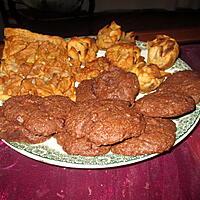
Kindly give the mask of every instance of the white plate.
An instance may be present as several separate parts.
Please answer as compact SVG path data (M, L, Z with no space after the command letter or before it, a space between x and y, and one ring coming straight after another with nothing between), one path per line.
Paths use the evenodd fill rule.
M52 138L47 141L43 143L39 144L34 144L34 145L22 143L13 142L9 142L3 141L10 147L20 153L28 157L42 162L59 166L77 168L105 168L121 166L139 162L148 159L157 155L158 154L154 154L139 156L128 156L116 155L112 153L109 153L103 156L94 156L96 157L82 156L69 155L62 150L61 146L59 146L54 138ZM191 113L179 118L175 119L174 121L177 127L176 136L176 140L174 146L181 142L194 128L198 122L200 118L200 104L198 104L196 110ZM175 63L170 69L171 72L180 71L191 69L185 62L178 58ZM142 49L142 55L146 57L146 43L137 41L137 45Z

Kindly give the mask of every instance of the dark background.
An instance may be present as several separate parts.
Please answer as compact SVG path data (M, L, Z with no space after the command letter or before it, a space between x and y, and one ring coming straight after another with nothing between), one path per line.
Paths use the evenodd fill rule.
M65 37L84 35L93 35L97 34L98 30L107 24L114 20L121 25L124 31L134 31L138 32L145 31L162 31L172 29L178 29L200 27L200 1L198 0L183 1L179 0L173 0L169 1L165 0L153 0L149 3L151 1L139 0L93 0L73 0L69 1L59 0L0 0L0 6L1 10L0 17L0 40L3 41L3 27L19 27L28 29L35 32L53 35L58 35Z

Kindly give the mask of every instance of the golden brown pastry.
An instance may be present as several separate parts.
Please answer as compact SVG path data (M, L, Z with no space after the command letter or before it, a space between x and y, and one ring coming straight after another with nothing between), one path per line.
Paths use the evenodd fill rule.
M99 49L106 49L110 47L118 41L119 41L122 33L121 28L121 26L117 25L114 21L109 25L107 25L101 29L99 31L97 35L97 38L96 43Z
M127 33L123 31L120 38L119 43L126 43L135 44L135 33L131 31L132 32L127 32Z
M96 54L98 50L94 39L92 38L86 37L80 38L82 37L72 37L68 42L68 55L73 66L74 64L76 67L81 65L81 64L85 65L87 63L85 62L90 62L96 59Z
M154 90L163 82L165 78L169 73L168 73L163 70L159 69L157 65L153 64L148 64L144 62L140 62L132 67L130 71L136 74L138 78L140 86L140 92L145 93L147 93Z
M140 52L141 52L140 48L135 45L126 43L117 43L119 44L115 44L106 50L106 56L111 63L112 64L127 71L135 64L140 61Z
M175 39L172 38L166 35L158 35L155 37L157 38L152 41L147 42L148 55L147 56L147 63L150 63L158 65L159 68L162 69L167 69L171 67L174 63L178 56L179 52L179 47Z

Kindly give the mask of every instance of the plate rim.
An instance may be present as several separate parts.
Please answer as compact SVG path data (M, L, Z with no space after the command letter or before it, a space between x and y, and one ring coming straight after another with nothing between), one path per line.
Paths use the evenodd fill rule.
M139 163L150 159L155 157L164 155L167 153L171 153L171 150L175 148L181 142L183 142L186 137L191 134L194 129L198 123L200 119L200 115L198 115L193 124L188 128L186 133L182 135L177 139L176 140L172 148L168 151L161 153L147 154L142 156L142 157L135 160L131 160L124 162L112 163L104 165L94 164L88 164L70 163L68 162L55 160L40 156L32 153L23 149L20 149L14 146L9 142L6 141L2 139L2 141L12 149L21 154L27 157L40 162L52 165L59 167L69 168L86 169L101 169L119 167L125 166L127 165ZM136 157L134 156L124 156L127 157ZM196 107L199 107L199 112L200 110L200 105ZM79 157L83 157L85 156L81 156ZM98 156L96 157L100 157L102 156ZM66 154L69 156L71 155Z
M170 153L171 149L174 149L177 144L178 144L186 138L192 131L196 126L198 123L200 119L200 115L198 115L193 122L193 124L189 127L188 128L186 132L178 138L176 140L173 146L169 151L163 153L145 154L147 155L137 156L140 158L133 159L126 161L121 161L116 163L102 164L103 165L97 164L86 164L80 163L82 164L77 163L73 163L64 161L56 160L41 156L28 151L27 150L18 148L11 144L13 142L8 142L4 140L1 140L12 149L13 149L17 152L27 157L40 162L60 167L74 168L83 169L101 169L117 167L126 166L131 164L135 164L140 162L148 160L151 158L164 155L166 153ZM146 47L146 42L140 41L136 41L137 46L143 50L147 50ZM176 62L181 63L185 66L186 69L191 70L193 69L183 60L181 58L177 58ZM198 110L199 113L200 111L200 102L197 106ZM123 156L126 157L138 157L136 156ZM67 156L71 156L68 153ZM35 145L33 144L27 144L30 145ZM94 156L97 157L101 157L101 156ZM84 156L79 156L82 157L86 157ZM62 151L65 153L67 152Z

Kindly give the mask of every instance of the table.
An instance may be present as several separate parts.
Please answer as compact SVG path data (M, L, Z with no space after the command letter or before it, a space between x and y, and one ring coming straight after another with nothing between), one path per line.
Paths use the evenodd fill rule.
M190 152L192 150L191 145L196 140L197 149L200 149L200 127L199 123L189 137L171 151L171 152L137 164L115 168L95 170L63 168L42 163L26 157L16 152L0 141L0 200L35 200L39 199L46 200L68 199L75 200L122 200L185 200L196 200L200 198L200 151L195 154L192 158ZM189 64L192 68L200 71L200 44L181 45L181 58ZM193 164L193 168L188 168L180 167L184 164L187 167L187 163ZM170 175L166 172L175 166L182 170L170 170ZM142 179L138 178L140 173Z

